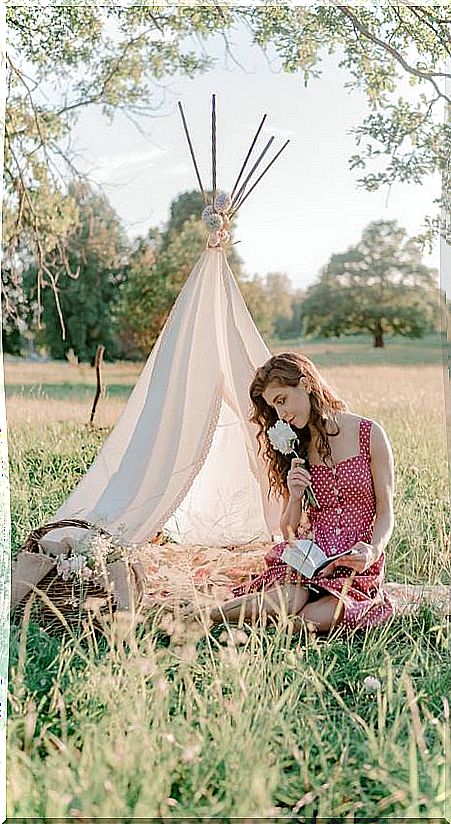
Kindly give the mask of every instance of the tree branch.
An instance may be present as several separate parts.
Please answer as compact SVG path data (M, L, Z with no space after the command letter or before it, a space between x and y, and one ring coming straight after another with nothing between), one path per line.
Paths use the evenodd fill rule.
M427 10L425 10L421 7L410 6L409 9L419 21L425 24L434 34L440 41L448 55L451 56L451 51L449 47L451 41L451 37L449 36L449 32L446 32L447 37L443 38L442 32L435 28L427 17ZM438 20L438 24L444 23L448 23L448 21L442 20ZM398 16L399 16L399 10L395 9ZM426 11L426 14L423 12Z
M390 54L408 73L430 82L439 96L451 105L451 98L445 93L440 88L434 79L436 77L450 78L450 74L445 72L427 72L416 68L410 65L400 53L400 52L391 45L370 32L370 31L355 15L348 7L334 3L336 6L366 38L382 49Z

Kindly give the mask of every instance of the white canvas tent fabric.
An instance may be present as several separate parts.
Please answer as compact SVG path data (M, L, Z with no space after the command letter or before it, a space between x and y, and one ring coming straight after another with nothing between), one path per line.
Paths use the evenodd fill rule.
M267 499L268 480L266 463L257 454L256 425L248 420L250 409L249 386L256 368L264 363L270 355L249 313L222 248L207 248L192 271L177 299L123 412L92 466L67 500L51 519L82 518L101 526L128 543L143 543L162 529L176 542L216 546L271 540L280 533L281 500Z

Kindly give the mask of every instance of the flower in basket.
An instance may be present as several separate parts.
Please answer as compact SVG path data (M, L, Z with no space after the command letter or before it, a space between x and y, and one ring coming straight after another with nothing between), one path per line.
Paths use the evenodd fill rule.
M267 435L274 449L285 455L294 454L298 460L304 464L305 462L297 453L295 447L299 442L296 434L288 424L280 420L275 425L267 429ZM319 504L310 484L306 489L304 493L310 505L319 508Z
M100 574L106 566L123 557L123 549L115 544L111 537L98 535L83 540L77 547L77 552L73 552L72 548L65 554L58 555L57 564L57 573L65 581L72 577L77 577L79 581L83 579L88 580L94 576Z
M86 572L91 573L91 571L86 565L86 557L79 553L71 555L60 555L57 560L57 574L61 576L64 581L68 580L73 573L78 574L84 577Z

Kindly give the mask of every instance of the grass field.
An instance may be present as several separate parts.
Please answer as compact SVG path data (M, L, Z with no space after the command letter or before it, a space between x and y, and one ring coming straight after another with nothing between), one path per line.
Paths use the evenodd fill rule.
M208 634L198 627L176 624L163 631L160 616L153 615L133 633L114 623L104 635L59 641L32 623L11 628L8 737L8 817L89 818L236 818L343 817L450 818L449 801L451 750L448 697L451 685L447 620L426 607L419 613L362 634L324 638L294 636L288 619L267 630L248 628L245 633L218 627ZM321 342L302 347L354 411L378 420L386 429L393 446L396 467L395 530L387 552L388 579L413 582L450 583L449 518L443 372L440 346L432 339L423 344L395 343L376 353L367 341ZM99 402L94 432L86 427L94 394L95 374L87 365L6 363L5 368L9 438L13 554L31 529L49 518L88 468L133 387L141 367L136 364L105 364L106 395ZM379 679L380 687L368 692L363 684L366 675ZM273 351L295 348L285 344Z

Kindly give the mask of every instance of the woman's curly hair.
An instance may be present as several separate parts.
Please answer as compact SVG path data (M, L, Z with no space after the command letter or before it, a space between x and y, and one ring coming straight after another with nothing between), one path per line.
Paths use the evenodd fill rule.
M337 436L340 431L335 413L339 411L347 411L348 407L345 402L336 396L323 380L313 363L304 355L288 352L272 356L263 366L257 369L249 390L250 397L253 405L253 410L250 420L259 426L257 437L259 455L263 451L263 456L269 463L268 471L270 488L268 494L285 495L287 488L287 475L291 465L292 456L283 454L273 448L267 434L267 429L275 424L279 419L276 410L267 404L262 395L269 383L284 386L297 386L301 377L305 376L309 381L311 389L310 395L311 411L310 421L318 431L318 452L322 459L331 458L329 435ZM291 423L291 428L295 431L299 442L299 455L308 463L307 456L312 434L308 426L300 429ZM326 421L332 421L337 431L326 433Z

